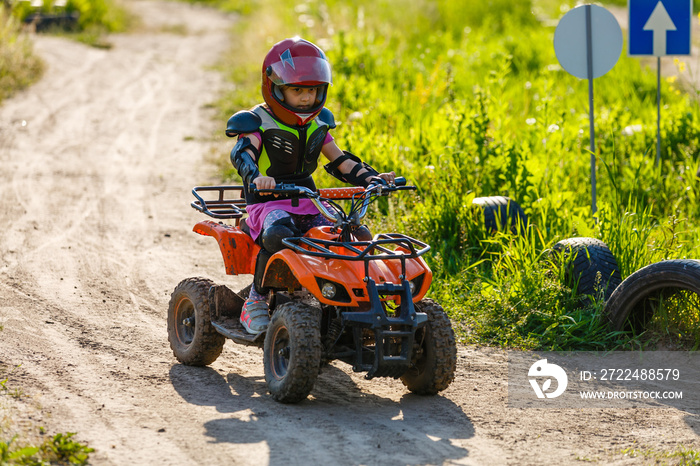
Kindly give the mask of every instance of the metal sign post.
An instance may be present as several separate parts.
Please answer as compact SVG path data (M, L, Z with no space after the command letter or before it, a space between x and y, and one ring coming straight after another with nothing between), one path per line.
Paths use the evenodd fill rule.
M589 122L590 152L592 204L592 214L594 215L597 211L597 190L596 186L595 133L594 117L593 66L592 24L591 5L584 5L585 11L586 33L587 69L587 75L589 95Z
M607 73L617 62L620 56L622 48L622 32L616 19L609 11L602 7L595 5L585 4L572 9L561 19L555 31L554 42L555 53L562 67L571 74L579 78L588 80L589 98L589 120L592 200L592 214L596 213L597 209L596 188L596 164L593 80Z
M656 98L657 110L657 148L656 153L655 166L658 166L660 161L661 145L660 120L661 122L660 114L661 88L661 57L657 55L657 94Z
M691 55L691 36L692 0L628 0L629 16L629 55L648 55L657 57L657 146L655 163L657 167L660 161L661 145L660 123L661 77L661 57L669 55Z

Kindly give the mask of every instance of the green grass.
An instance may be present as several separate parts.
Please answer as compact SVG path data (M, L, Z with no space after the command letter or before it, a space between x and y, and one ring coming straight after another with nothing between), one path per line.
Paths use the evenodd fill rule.
M126 10L114 0L67 0L65 6L55 7L53 1L45 0L39 8L28 2L21 1L9 2L12 6L12 14L17 18L23 21L33 14L72 14L77 13L79 17L76 27L76 31L85 31L93 28L97 28L104 32L117 32L125 30L130 18Z
M0 465L28 465L35 466L52 464L69 465L81 465L88 464L89 456L94 450L79 442L73 440L74 433L60 433L48 437L36 446L18 441L17 435L6 441L0 440Z
M52 464L69 465L78 465L87 464L90 455L94 450L86 445L73 439L75 433L59 433L52 436L47 436L44 427L39 427L37 432L22 432L22 435L12 432L14 426L8 425L3 421L0 425L0 465L28 465L35 466ZM15 400L25 397L24 391L19 387L12 387L8 386L11 374L20 366L16 366L0 377L0 398L8 396ZM8 415L0 416L0 420L12 419L12 407L3 402L0 406L0 412L7 411Z
M3 421L0 425L0 466L9 465L16 465L39 466L52 464L63 465L81 465L88 464L89 455L95 450L73 439L76 433L58 433L52 436L47 436L44 427L38 427L38 432L28 435L8 434L11 429ZM15 366L8 373L1 375L0 384L0 402L3 396L10 396L15 399L19 399L24 395L24 391L19 387L11 388L7 386L11 373L20 366ZM0 405L0 412L8 409L4 403ZM39 441L33 441L26 439L31 437L33 439L42 439ZM0 420L7 419L5 415ZM0 332L4 328L0 326Z
M12 15L21 22L36 14L47 15L77 15L79 20L64 27L55 26L46 31L51 33L65 35L79 41L95 47L106 48L112 47L104 38L105 34L124 31L134 23L134 18L124 7L114 0L67 0L66 5L61 7L55 7L53 1L47 0L38 7L27 1L10 1Z
M672 451L660 451L653 449L642 449L631 447L620 451L620 455L625 457L637 459L645 464L658 464L684 466L700 466L700 450L688 448L682 446Z
M552 47L555 20L568 5L548 0L515 2L504 0L462 3L445 0L356 1L351 4L337 0L304 2L291 9L274 0L261 0L237 27L240 53L223 66L236 88L221 103L222 121L232 113L260 102L260 62L273 42L297 34L318 43L326 51L335 72L327 103L341 125L333 132L339 146L360 156L381 171L394 169L420 188L416 197L375 212L374 229L397 229L420 238L433 246L429 261L435 276L432 292L448 310L465 341L481 344L554 349L614 348L629 344L631 336L608 331L601 318L603 304L600 299L583 306L571 289L561 285L560 269L549 258L549 248L564 237L589 236L605 240L620 263L623 278L645 265L667 258L700 257L700 208L696 175L700 145L700 117L697 95L680 87L680 81L663 80L661 88L663 102L661 163L656 167L656 72L623 53L614 70L595 80L597 188L597 219L591 216L591 201L587 82L573 77L560 68ZM525 236L485 235L470 201L474 196L505 195L517 200L532 222ZM319 170L318 185L338 183ZM688 75L697 65L676 63Z
M0 102L37 81L42 75L44 68L43 62L33 54L33 46L30 40L20 33L20 25L18 20L12 16L0 4Z
M51 13L74 12L79 13L79 21L71 31L56 29L50 32L66 35L74 39L96 47L111 47L104 39L105 33L124 31L134 20L125 9L112 0L69 0L64 8L58 9L47 6L53 3L47 2L42 8L35 8L27 1L14 1L0 4L0 103L17 92L30 86L42 77L45 65L33 52L33 45L27 36L21 32L22 21L30 15L38 12ZM4 5L11 5L10 10Z

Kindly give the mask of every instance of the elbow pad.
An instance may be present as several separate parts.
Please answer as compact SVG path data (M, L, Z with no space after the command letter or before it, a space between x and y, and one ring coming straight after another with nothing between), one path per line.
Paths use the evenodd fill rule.
M243 181L247 184L252 183L254 179L261 175L254 160L246 150L249 149L258 157L259 153L248 137L241 137L232 150L230 156L232 164L237 170Z
M325 170L332 176L344 182L358 186L367 187L372 177L377 176L379 173L372 167L366 163L361 161L358 157L351 153L343 150L343 155L339 156L336 160L324 166ZM349 173L344 174L339 170L339 166L346 160L350 160L356 163L355 165ZM366 171L363 173L358 175L358 173L363 167Z

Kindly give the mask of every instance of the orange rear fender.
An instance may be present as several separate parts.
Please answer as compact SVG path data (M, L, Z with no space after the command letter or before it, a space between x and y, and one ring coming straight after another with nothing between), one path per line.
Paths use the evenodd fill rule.
M221 251L223 257L226 273L230 275L247 274L254 274L255 263L260 247L254 242L250 236L237 227L232 226L207 220L198 223L194 226L193 231L204 236L210 236L216 239Z

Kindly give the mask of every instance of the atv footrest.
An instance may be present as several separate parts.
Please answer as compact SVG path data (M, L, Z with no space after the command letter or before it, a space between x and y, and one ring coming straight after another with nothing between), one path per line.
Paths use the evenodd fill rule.
M245 301L239 296L224 285L214 285L209 289L208 296L210 315L211 322L217 332L239 344L262 347L264 342L265 332L255 335L248 333L241 324L239 320L242 308Z
M255 335L248 333L243 327L237 319L224 319L226 320L213 321L211 322L217 332L237 343L249 346L256 346L262 348L264 343L265 332Z

